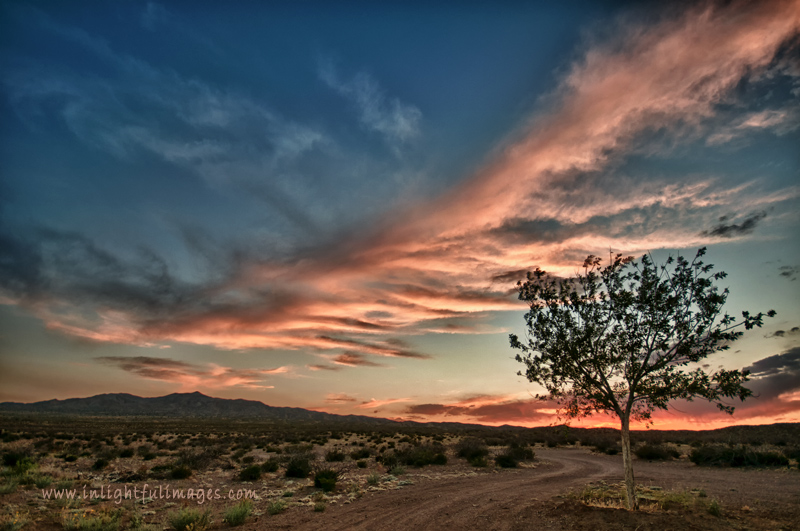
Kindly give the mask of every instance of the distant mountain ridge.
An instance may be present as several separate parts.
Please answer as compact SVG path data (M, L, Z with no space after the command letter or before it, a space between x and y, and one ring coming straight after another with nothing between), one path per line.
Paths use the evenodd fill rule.
M175 393L159 397L142 397L126 393L102 394L84 398L56 399L31 403L6 402L0 403L0 411L11 413L44 413L92 416L141 416L174 417L232 418L256 418L289 421L344 422L396 423L388 419L354 415L339 415L314 411L295 407L280 407L270 406L258 401L239 399L227 399L211 397L199 392Z

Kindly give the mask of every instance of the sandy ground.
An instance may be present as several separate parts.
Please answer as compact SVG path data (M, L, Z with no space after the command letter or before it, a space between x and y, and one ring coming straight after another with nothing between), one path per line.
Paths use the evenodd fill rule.
M618 482L622 480L621 457L594 454L578 449L537 450L538 467L534 468L498 471L467 477L430 479L409 474L414 483L398 490L369 493L349 504L328 507L325 512L292 511L262 519L247 526L248 529L335 530L498 530L647 529L800 529L800 475L797 471L773 470L707 469L697 467L685 461L658 463L636 462L637 483L671 489L704 489L709 497L719 500L724 509L723 518L701 512L631 513L625 510L587 507L562 496L571 488L579 490L592 481Z
M796 469L741 469L697 467L686 459L664 462L634 461L637 485L667 490L705 492L704 505L672 510L630 512L620 508L588 507L569 495L570 491L580 492L588 485L621 483L623 475L621 457L592 453L586 448L536 448L536 460L517 469L475 468L455 457L445 466L409 467L401 477L383 476L379 485L367 485L366 476L377 469L358 469L351 463L337 492L324 498L325 511L314 512L314 496L320 493L311 480L290 480L277 471L249 484L234 479L235 470L213 469L170 484L187 487L200 485L255 489L260 493L254 512L240 530L372 530L376 531L433 530L541 531L609 529L639 531L674 530L800 530L800 471ZM27 510L34 519L22 530L41 529L56 531L62 528L59 505L54 501L45 502L35 490L18 490L1 498L6 510ZM90 459L68 464L92 485L119 485L120 471L141 466L138 459L120 460L100 474L88 470ZM135 505L155 530L168 529L164 516L170 511L190 504L159 501ZM201 506L213 511L212 529L232 529L222 522L222 512L233 502L217 501ZM278 499L285 500L288 509L279 514L269 515L268 504ZM707 502L717 500L723 509L720 517L708 514ZM130 523L127 515L120 529L129 529ZM127 514L132 514L134 504L126 501ZM56 471L67 465L54 463L49 466ZM115 507L111 501L93 507ZM281 496L288 491L296 492L288 498Z

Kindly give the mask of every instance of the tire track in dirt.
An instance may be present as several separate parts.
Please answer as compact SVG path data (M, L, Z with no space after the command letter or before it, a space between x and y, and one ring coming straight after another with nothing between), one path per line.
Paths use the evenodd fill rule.
M507 530L512 528L526 507L533 502L545 500L563 492L570 487L583 485L593 480L622 476L619 463L568 450L540 451L538 468L509 470L469 477L423 480L399 490L368 494L352 504L330 507L323 513L311 514L309 518L277 526L300 530L328 530L332 531L357 530L372 531L393 530L458 529Z

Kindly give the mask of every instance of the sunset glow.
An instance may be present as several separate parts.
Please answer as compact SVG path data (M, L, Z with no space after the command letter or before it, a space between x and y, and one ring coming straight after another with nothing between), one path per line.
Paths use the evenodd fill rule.
M15 0L0 7L3 82L0 234L0 401L33 401L119 392L148 396L189 391L342 414L363 414L397 419L537 426L559 422L555 404L534 398L542 389L516 374L520 368L508 343L508 333L523 334L525 305L516 299L515 284L536 266L558 275L573 275L587 255L651 253L656 261L708 246L707 261L727 272L728 312L776 310L779 315L709 362L709 368L749 368L755 395L729 417L704 402L679 403L653 417L656 429L708 429L739 423L800 422L800 158L800 0L695 3L692 7L634 7L628 3L570 2L559 8L481 3L440 8L366 3L241 3L230 6L128 1L99 6ZM617 426L613 418L593 417L575 425Z

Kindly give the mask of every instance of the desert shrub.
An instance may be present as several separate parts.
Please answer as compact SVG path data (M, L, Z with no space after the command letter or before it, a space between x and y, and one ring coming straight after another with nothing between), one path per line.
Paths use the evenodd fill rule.
M447 459L444 453L444 448L440 445L429 445L429 444L406 448L396 452L397 460L404 465L409 466L421 467L433 464L446 464Z
M58 490L63 490L70 489L72 488L74 484L72 480L68 479L62 479L56 483L55 488Z
M285 477L306 478L311 472L312 467L311 462L311 457L307 454L295 454L290 457L286 464Z
M368 448L361 448L350 452L350 456L353 460L357 460L364 459L371 457L372 453Z
M19 510L14 511L12 514L10 510L4 514L0 515L0 530L5 531L18 531L28 525L31 521L27 512L20 513Z
M621 448L617 439L606 437L601 438L597 438L587 439L586 446L592 446L592 451L609 455L616 455L621 452Z
M101 458L99 458L93 463L92 468L94 470L101 470L106 467L108 466L109 462L107 459Z
M669 446L658 444L644 444L634 450L634 454L640 459L647 460L669 460L680 457L680 453L674 448Z
M193 470L202 470L207 468L217 460L222 455L222 451L217 446L213 446L199 451L184 449L179 453L177 462L181 465L185 466Z
M151 476L157 478L161 478L161 479L165 478L172 468L172 466L167 464L161 464L163 465L158 465L151 468L149 472Z
M475 467L483 468L488 466L488 462L485 456L475 456L467 460L469 464Z
M520 443L512 442L503 453L518 461L524 461L533 460L535 457L535 453L531 448L527 448L519 444Z
M261 464L261 471L266 473L271 472L276 472L279 468L279 462L274 459L269 459Z
M262 470L260 465L250 465L240 471L239 476L240 481L256 481L260 479Z
M8 480L0 485L0 495L10 494L16 491L18 485L17 481L13 480Z
M170 475L171 478L176 480L185 479L192 475L192 470L188 467L184 465L177 465L171 470Z
M199 509L187 507L168 514L167 521L174 531L201 531L207 529L211 523L210 511L201 512Z
M473 437L467 437L458 442L455 449L458 457L466 459L470 462L474 459L485 458L489 453L489 449L483 440Z
M794 447L792 448L787 448L782 451L783 455L789 459L794 459L792 460L800 461L800 447Z
M30 457L29 453L25 452L7 452L3 454L3 465L7 467L16 467L20 463L26 460L30 461Z
M341 449L337 448L336 449L332 449L326 452L325 457L325 461L330 462L342 462L346 459L346 455Z
M448 460L445 454L443 453L438 453L436 454L435 454L432 461L431 462L432 465L437 465L441 466L447 464Z
M708 506L708 513L716 517L720 517L722 512L721 510L721 506L719 504L716 500L712 500Z
M238 526L243 524L253 511L253 505L252 501L248 499L245 499L226 510L224 514L223 521L231 526Z
M323 468L323 469L316 471L314 475L314 485L316 488L320 488L325 492L331 492L335 490L337 479L338 481L340 475L339 471L331 468Z
M406 471L404 467L400 466L393 466L388 472L392 475L397 476L405 474Z
M118 531L122 514L121 510L117 510L105 511L107 510L96 511L91 509L87 510L65 510L62 514L61 524L64 530L71 531Z
M134 452L133 449L129 448L125 448L120 451L119 456L121 458L130 458L134 456Z
M360 468L367 468L368 466L368 464L366 460L360 460L356 462L357 467Z
M38 475L34 477L34 483L37 488L42 489L47 487L51 485L53 481L52 477L44 475Z
M386 452L376 457L376 462L381 463L387 470L397 465L399 461L397 456L392 452Z
M143 456L148 453L152 453L152 447L148 444L143 444L137 448L136 452L139 456Z
M757 467L788 466L789 461L783 454L776 452L758 452L742 445L738 446L704 446L692 450L689 457L692 462L699 466L719 466L742 467L748 466Z
M272 502L267 505L267 511L270 515L274 515L282 513L286 509L287 505L281 500L277 500Z
M513 456L506 453L506 454L497 455L495 458L495 463L499 466L505 468L515 468L518 466L518 462Z

